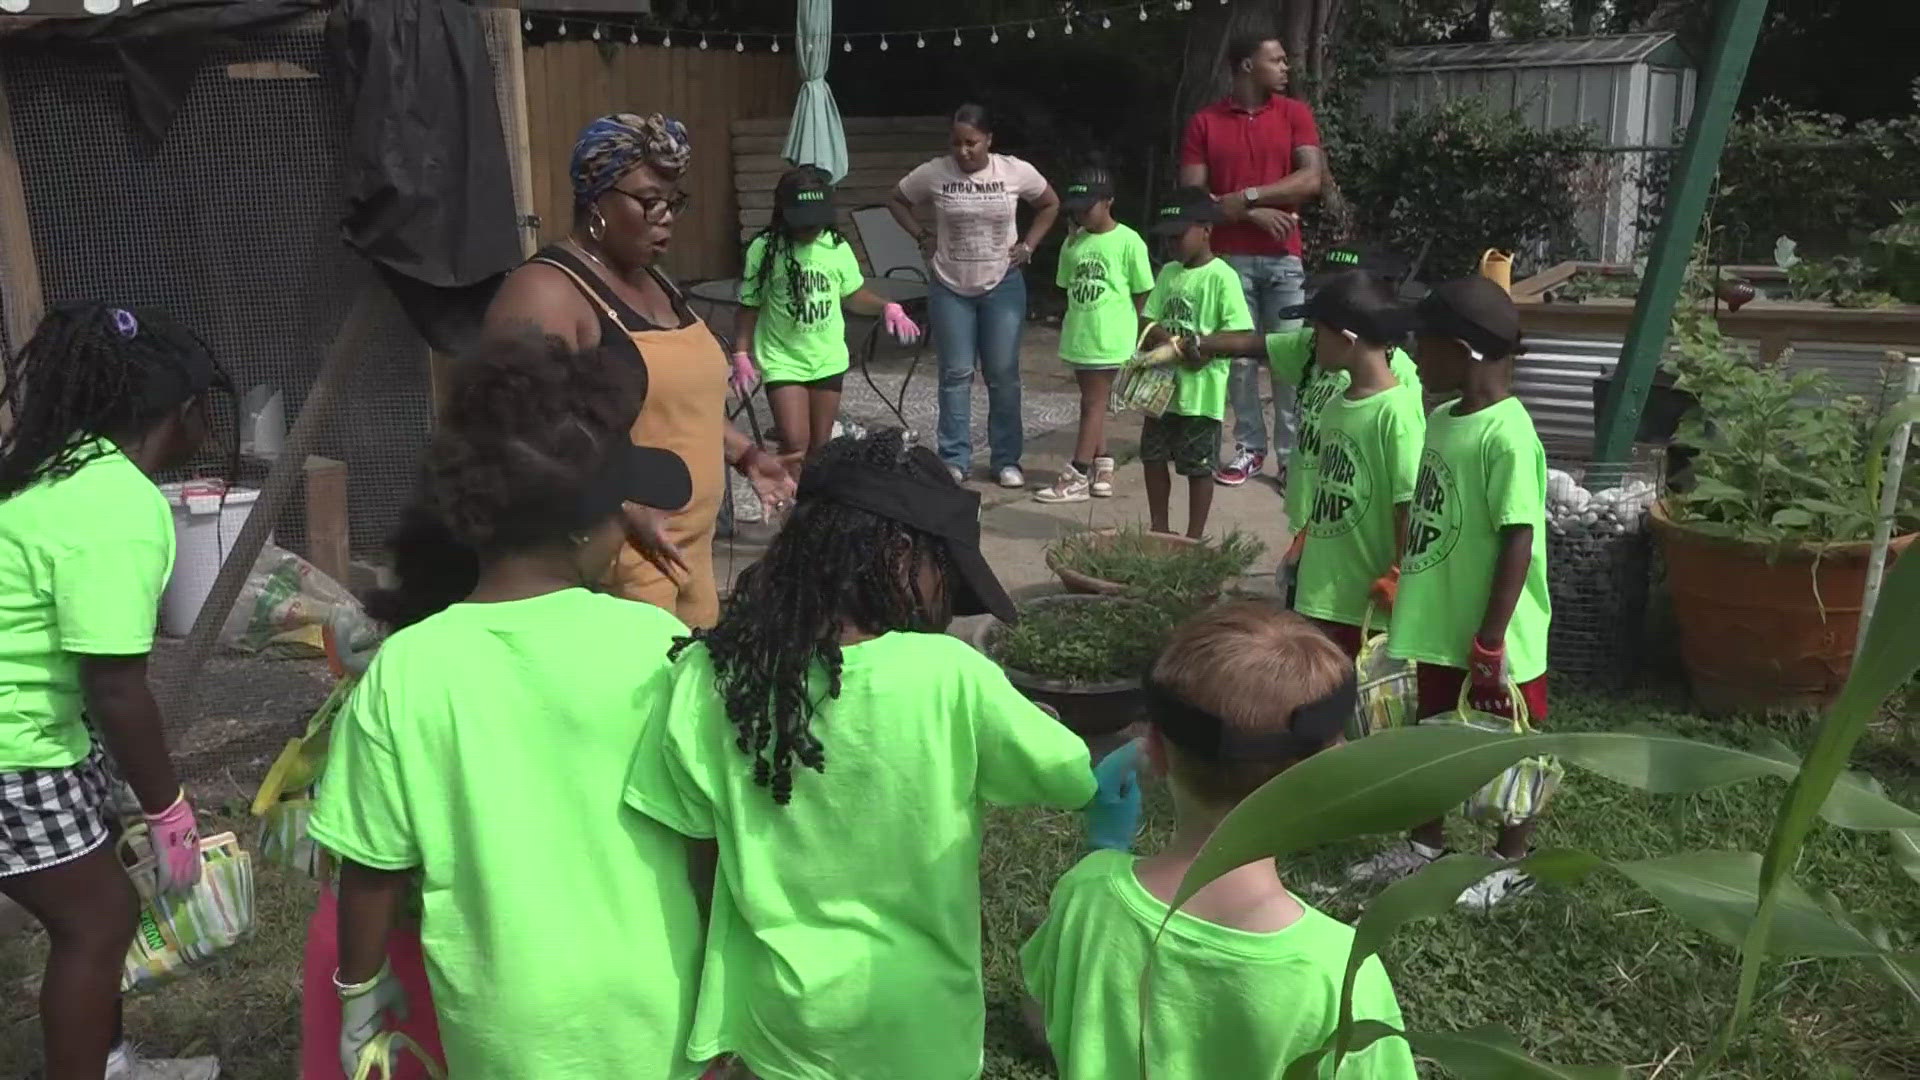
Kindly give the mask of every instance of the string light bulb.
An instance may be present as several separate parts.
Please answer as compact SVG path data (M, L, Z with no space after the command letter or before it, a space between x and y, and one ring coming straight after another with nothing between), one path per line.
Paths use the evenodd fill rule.
M771 42L771 51L778 54L781 50L780 41L776 35Z
M703 32L700 37L698 47L703 51L708 49L709 45L706 34Z
M998 44L1000 39L998 32L997 27L991 28L990 37L990 44Z
M1138 9L1138 20L1143 22L1148 20L1148 13L1143 3Z
M853 51L852 39L850 37L843 39L843 53L849 53ZM881 46L884 50L884 39Z
M1071 18L1068 18L1065 22L1063 31L1065 35L1070 36L1073 34L1073 24Z
M637 32L637 28L630 28L629 39L629 44L637 45L639 41Z
M672 43L671 32L669 30L664 32L661 44L661 48L672 48Z
M1036 39L1037 34L1034 24L1029 23L1026 30L1026 37L1030 40Z
M953 44L955 47L959 47L963 44L961 34L957 28L954 33Z
M736 40L735 49L736 53L744 53L744 43L740 36L736 35Z
M1101 25L1103 29L1110 29L1112 25L1110 17L1103 15L1102 18Z
M883 34L879 40L879 49L884 52L889 50L889 44L887 39Z
M568 30L566 21L563 19L559 21L558 30L558 36L564 37L567 36Z
M592 29L591 36L594 41L598 41L602 40L602 29L600 25L596 23Z
M530 16L523 17L523 31L527 32L531 32L533 28L532 20Z
M916 35L916 48L920 49L924 49L926 46L924 35Z

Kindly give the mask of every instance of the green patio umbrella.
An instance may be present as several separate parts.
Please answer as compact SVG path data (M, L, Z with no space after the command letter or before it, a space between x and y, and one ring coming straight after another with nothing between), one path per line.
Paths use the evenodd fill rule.
M798 0L796 42L802 79L783 155L793 165L812 164L824 169L836 183L848 172L848 156L841 119L826 77L831 55L832 0Z

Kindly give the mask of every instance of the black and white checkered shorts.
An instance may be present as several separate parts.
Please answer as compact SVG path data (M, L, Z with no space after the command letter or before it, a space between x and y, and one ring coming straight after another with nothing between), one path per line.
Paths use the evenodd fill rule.
M97 743L87 758L69 767L0 771L0 877L47 869L84 856L108 840L110 833L109 819L116 775L102 748Z

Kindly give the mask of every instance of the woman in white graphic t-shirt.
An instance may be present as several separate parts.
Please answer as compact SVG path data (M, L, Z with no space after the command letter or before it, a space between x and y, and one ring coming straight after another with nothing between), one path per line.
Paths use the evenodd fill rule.
M1060 200L1039 171L1022 159L992 152L993 128L984 107L968 104L957 110L952 119L950 152L917 167L900 181L888 204L895 218L923 246L931 271L929 313L939 364L938 454L958 479L964 480L971 466L971 384L976 366L983 373L988 395L988 435L993 473L1001 487L1023 488L1021 395L1018 355L1026 307L1026 285L1022 269L1055 220ZM1017 231L1016 210L1022 200L1036 209L1024 237ZM935 229L928 230L915 215L922 208L931 208Z

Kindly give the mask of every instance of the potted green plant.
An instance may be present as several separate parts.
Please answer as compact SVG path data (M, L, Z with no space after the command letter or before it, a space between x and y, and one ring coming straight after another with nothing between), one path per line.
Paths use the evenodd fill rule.
M1263 542L1235 529L1217 540L1195 540L1179 535L1152 532L1136 525L1115 529L1072 532L1055 541L1046 551L1046 563L1069 592L1086 594L1167 596L1209 600L1217 597L1229 581L1243 574L1265 550Z
M1114 734L1138 718L1142 705L1141 677L1182 612L1175 607L1127 597L1095 594L1051 594L1022 603L1019 622L1011 627L990 619L976 632L975 646L1001 666L1014 686L1029 698L1052 708L1069 728L1088 739Z
M1697 448L1685 490L1671 493L1652 513L1652 525L1665 559L1683 663L1697 699L1710 710L1822 707L1832 702L1850 671L1872 535L1880 517L1882 457L1896 422L1914 415L1912 401L1875 402L1840 394L1824 371L1756 365L1693 305L1682 302L1672 320L1672 347L1681 388L1699 397L1701 410L1683 424L1678 441ZM1896 500L1889 560L1897 557L1913 540L1920 487L1908 476Z

